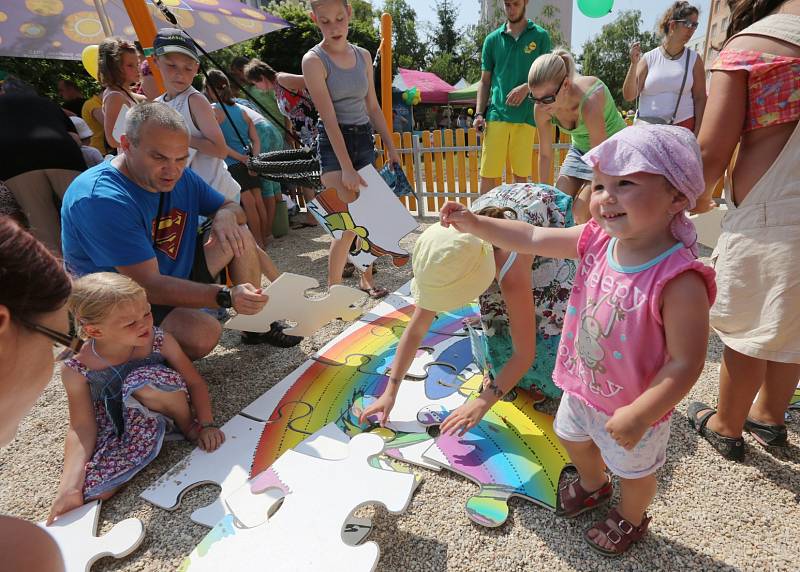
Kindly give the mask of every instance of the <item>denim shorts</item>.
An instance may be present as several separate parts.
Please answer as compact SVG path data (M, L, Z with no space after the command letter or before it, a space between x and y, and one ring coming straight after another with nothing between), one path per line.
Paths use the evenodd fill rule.
M373 131L370 122L359 125L339 125L345 142L348 153L354 168L358 170L373 163L375 159ZM321 121L318 125L319 136L317 142L317 146L322 174L342 170L341 166L335 153Z

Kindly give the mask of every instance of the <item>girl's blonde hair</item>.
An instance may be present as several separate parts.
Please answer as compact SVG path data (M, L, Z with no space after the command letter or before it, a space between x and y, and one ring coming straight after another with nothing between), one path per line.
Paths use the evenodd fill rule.
M75 320L79 335L83 338L88 337L82 327L88 324L95 324L109 317L120 304L131 302L147 294L140 285L130 278L121 274L109 272L101 272L87 275L77 279L73 283L72 293L69 299L68 306Z
M565 77L572 79L576 74L576 66L573 57L569 51L561 47L555 49L550 53L539 56L533 63L529 71L528 78L528 84L529 88L546 83L561 81Z
M121 37L108 37L99 44L98 51L98 78L101 85L105 87L119 87L125 89L129 86L124 85L124 73L121 67L121 61L123 53L129 53L138 56L138 53L134 44L126 39Z
M319 7L334 0L310 0L310 6L313 12ZM349 0L337 0L340 2L346 7L349 5Z

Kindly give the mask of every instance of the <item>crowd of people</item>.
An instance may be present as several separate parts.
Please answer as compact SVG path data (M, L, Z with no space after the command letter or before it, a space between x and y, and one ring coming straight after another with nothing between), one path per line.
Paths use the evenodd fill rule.
M568 518L596 508L613 496L612 475L620 479L620 502L584 533L590 548L604 555L619 555L646 534L658 470L666 462L671 414L703 370L710 327L724 343L718 406L690 403L688 421L724 458L740 462L745 455L744 431L768 449L788 444L784 414L800 377L798 264L800 256L798 169L800 162L800 0L730 1L731 19L706 95L704 63L686 44L697 27L699 10L684 0L672 3L661 22L662 45L643 55L638 45L631 46L623 97L639 101L635 126L626 126L603 78L581 75L569 51L551 47L548 32L524 16L528 0L505 1L506 21L485 39L474 127L484 130L480 196L469 208L451 201L414 245L412 292L417 307L398 345L386 390L361 412L362 423L385 423L402 380L436 314L479 299L481 317L467 327L485 348L485 378L480 394L449 414L440 430L462 434L476 425L491 406L516 386L560 402L553 427L578 472L558 488L558 514ZM224 442L204 380L191 362L210 354L222 335L218 312L258 313L269 302L260 285L280 275L266 251L280 187L257 177L247 163L254 152L281 149L292 141L318 149L322 187L335 189L343 202L355 201L366 185L357 171L375 160L373 133L381 134L390 164L401 163L375 95L371 54L347 41L351 7L346 0L311 0L312 17L323 39L302 58L302 75L279 73L260 60L236 59L228 75L212 69L201 91L192 86L201 62L192 39L178 29L161 29L154 43L155 62L164 80L163 94L144 83L136 46L120 38L106 38L99 47L100 95L84 100L73 82L60 82L61 107L37 95L22 81L10 77L0 86L0 146L21 159L2 163L0 194L0 397L2 446L12 440L17 426L53 374L52 342L64 346L62 376L70 412L63 473L48 522L91 499L108 498L156 456L166 433L175 431L211 452ZM697 260L697 237L687 212L703 213L715 207L712 190L723 175L728 209L710 267ZM534 128L540 133L539 174L552 170L554 126L573 141L554 186L529 181ZM328 286L342 282L354 234L347 231L329 247ZM43 559L56 559L45 538L13 519L0 519L0 530L16 530ZM243 332L242 342L286 347L300 343L276 322L267 333ZM376 299L387 295L369 269L359 277L359 287ZM498 184L508 158L515 182ZM734 169L725 170L739 147Z

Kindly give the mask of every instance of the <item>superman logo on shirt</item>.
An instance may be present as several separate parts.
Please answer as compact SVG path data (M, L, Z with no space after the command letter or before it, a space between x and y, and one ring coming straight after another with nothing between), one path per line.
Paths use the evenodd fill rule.
M161 216L156 227L156 221L153 222L153 228L155 248L169 256L172 260L176 260L186 226L187 212L173 207L166 215Z

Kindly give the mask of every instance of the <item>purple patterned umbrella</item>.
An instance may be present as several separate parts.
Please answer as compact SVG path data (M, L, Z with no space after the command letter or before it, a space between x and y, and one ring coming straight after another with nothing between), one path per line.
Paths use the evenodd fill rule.
M82 51L87 45L98 44L106 36L95 3L102 5L113 35L119 35L134 40L136 36L122 0L11 0L0 4L0 55L5 56L73 60L80 60ZM179 23L206 51L213 51L255 37L290 26L285 20L252 8L236 0L162 0L177 18ZM157 28L172 27L149 0L147 5L153 15Z

